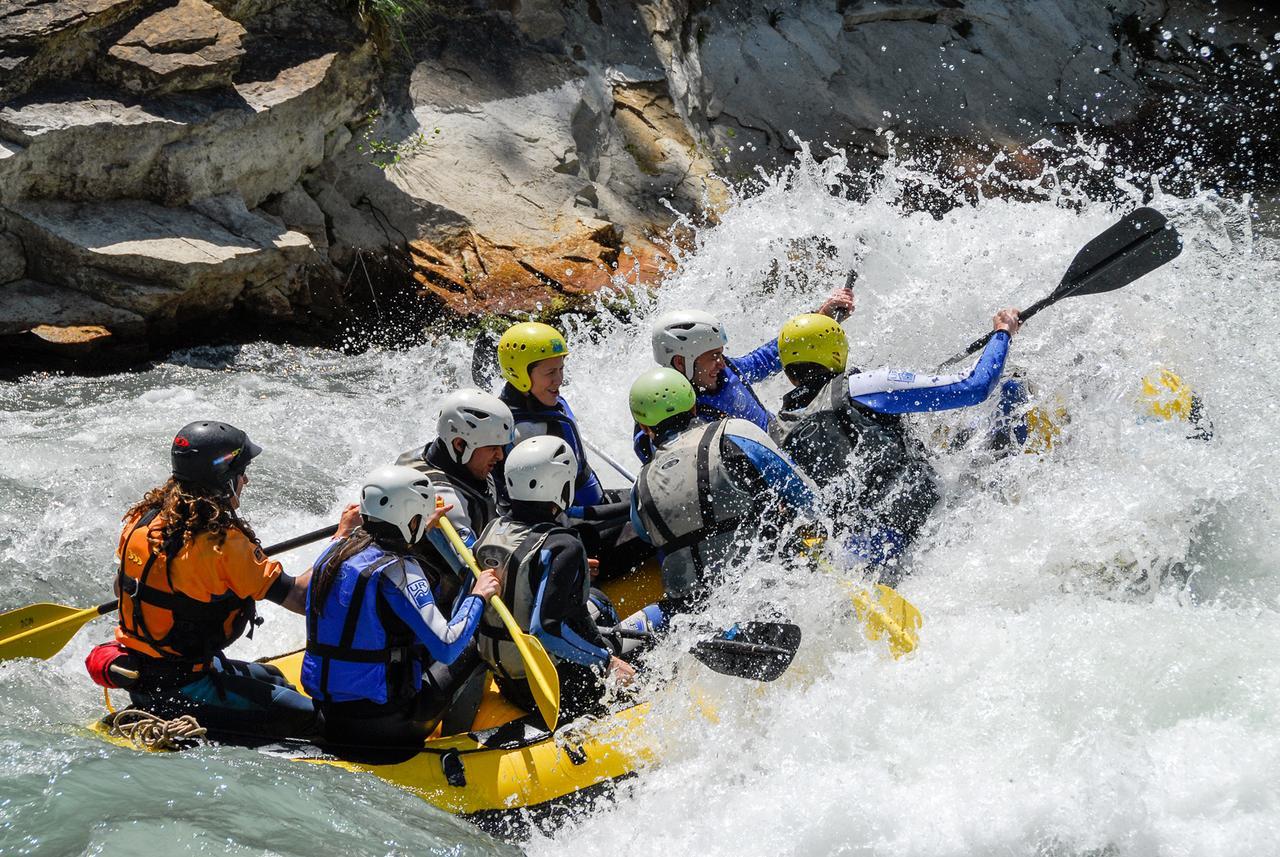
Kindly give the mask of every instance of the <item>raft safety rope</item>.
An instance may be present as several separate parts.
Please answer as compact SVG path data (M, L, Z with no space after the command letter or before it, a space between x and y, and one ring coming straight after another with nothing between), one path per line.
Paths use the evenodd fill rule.
M122 737L144 750L179 750L182 743L203 738L207 731L192 715L184 715L168 720L148 712L137 709L128 708L111 714L105 721L110 735Z

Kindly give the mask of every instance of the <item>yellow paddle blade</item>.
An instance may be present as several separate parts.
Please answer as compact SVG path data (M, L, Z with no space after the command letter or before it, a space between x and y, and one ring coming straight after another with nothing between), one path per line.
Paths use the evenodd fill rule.
M559 704L559 679L553 663L540 642L534 637L522 631L501 599L496 595L488 601L498 614L514 643L525 665L527 681L540 713L549 729L554 730L558 722ZM457 554L477 578L481 572L473 555L447 517L441 515L438 525ZM437 509L444 504L437 496Z
M521 630L500 597L495 595L490 601L510 635L525 665L526 678L538 709L548 728L554 730L557 724L560 703L558 674L549 656L537 638Z
M0 614L0 660L28 657L42 659L51 658L59 652L84 624L101 615L100 608L78 608L52 603L39 603Z
M864 623L864 632L868 639L874 641L887 637L892 655L896 659L913 651L918 643L918 629L923 625L923 617L918 609L893 589L883 584L875 584L875 599L867 589L860 589L852 592L851 597L857 615ZM853 585L847 585L852 591Z
M923 624L922 614L917 608L889 586L882 584L874 585L874 593L851 582L841 580L841 584L850 594L857 618L864 623L863 632L871 642L887 637L892 655L896 659L914 650L918 643L918 630ZM803 541L810 557L818 569L837 578L841 577L839 571L819 552L824 540L817 538L808 538Z

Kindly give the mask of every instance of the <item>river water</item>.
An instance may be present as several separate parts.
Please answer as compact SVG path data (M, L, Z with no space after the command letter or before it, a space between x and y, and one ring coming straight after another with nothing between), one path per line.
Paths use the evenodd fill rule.
M805 645L788 675L766 687L709 675L683 660L677 678L659 685L649 733L661 759L627 783L617 803L521 844L529 854L848 854L1229 855L1272 852L1280 838L1280 481L1277 443L1280 244L1253 231L1249 203L1208 194L1153 200L1180 227L1187 248L1176 262L1117 293L1065 300L1035 318L1014 341L1011 362L1036 385L1038 399L1070 412L1063 439L1050 453L997 460L975 446L935 455L946 499L906 564L900 590L925 613L920 649L899 662L859 635L835 580L757 563L712 608L728 619L769 600L805 629ZM213 415L245 428L266 450L252 469L245 510L267 544L332 521L366 470L431 437L440 395L469 377L470 347L444 336L420 348L349 355L269 344L181 351L145 370L99 378L36 376L0 386L0 610L44 600L88 606L109 599L111 560L123 510L165 476L168 439L187 420ZM887 166L871 199L856 204L831 191L843 170L838 157L818 165L802 156L796 167L731 206L657 297L641 299L633 316L569 324L568 396L590 437L630 463L626 386L648 363L648 318L676 306L704 307L725 319L735 354L766 341L789 314L814 307L856 255L861 272L856 313L846 324L855 365L931 367L983 332L998 305L1027 305L1051 291L1077 249L1119 216L1110 206L1063 191L1035 202L981 201L936 219L896 205L908 167ZM50 662L0 662L0 854L500 854L512 848L377 780L219 748L155 757L103 745L83 729L103 708L80 663L111 626L100 619ZM1212 442L1187 440L1185 426L1142 419L1135 401L1141 377L1166 366L1199 391L1216 428ZM302 622L267 604L267 624L232 652L249 658L298 646ZM922 438L956 431L971 415L917 420ZM826 236L840 255L824 269L802 239ZM317 551L306 547L284 557L289 572L302 572ZM715 717L690 717L690 694L713 705ZM773 403L785 387L777 378L759 389Z

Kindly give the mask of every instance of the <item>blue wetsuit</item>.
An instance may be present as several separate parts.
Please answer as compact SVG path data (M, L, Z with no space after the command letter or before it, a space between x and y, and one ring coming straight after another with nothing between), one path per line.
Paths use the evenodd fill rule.
M1010 335L1001 330L993 335L970 373L941 375L886 367L866 372L852 371L787 393L775 438L818 483L847 486L850 491L837 497L833 518L846 521L858 535L850 537L847 547L878 563L899 555L916 535L939 498L934 482L934 473L920 444L909 437L902 416L972 406L985 401L998 387L1008 351ZM854 461L862 477L855 485L848 478L848 469Z
M776 340L772 340L741 357L726 359L726 366L720 375L718 388L714 391L697 391L695 411L700 419L709 422L727 417L735 417L748 420L767 432L774 417L762 404L750 384L764 380L781 371L782 367ZM634 435L633 448L638 458L646 464L652 457L653 450L644 432L637 427Z
M589 463L574 414L564 397L558 397L555 406L547 407L529 394L520 392L507 383L498 397L511 408L516 424L516 443L534 436L549 435L564 439L573 451L578 463L578 474L574 489L574 507L567 511L571 518L583 518L582 507L599 505L606 502L603 486ZM505 507L509 504L503 476L504 467L501 461L494 469L493 478L501 505Z

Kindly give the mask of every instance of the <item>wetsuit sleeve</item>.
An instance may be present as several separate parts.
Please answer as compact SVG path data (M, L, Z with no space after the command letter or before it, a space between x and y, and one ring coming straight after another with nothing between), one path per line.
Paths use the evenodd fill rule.
M818 507L816 490L791 460L768 439L762 432L756 435L740 431L734 431L730 428L724 432L724 443L738 450L759 476L764 487L775 492L794 510L816 514Z
M849 393L851 401L877 413L898 414L937 411L972 406L984 401L996 389L1007 355L1010 337L1006 331L997 331L991 338L971 372L966 375L927 375L904 370L887 368L851 375L849 381Z
M640 518L639 511L639 502L637 489L633 486L630 493L630 501L629 518L637 536L647 543L652 544L652 540Z
M386 602L400 619L406 623L425 646L433 659L444 664L451 664L471 641L478 626L484 606L479 596L469 595L460 599L452 617L448 618L436 604L429 580L412 556L391 564L383 573L379 586Z
M585 597L587 590L584 577L587 573L586 552L580 540L571 534L557 532L549 536L541 548L537 560L543 571L535 597L529 631L542 642L547 651L562 659L587 666L606 666L612 654L590 614Z
M268 558L260 546L251 541L242 531L232 526L225 533L225 537L221 545L216 545L210 538L198 539L190 547L198 551L209 550L214 554L213 559L227 588L241 598L263 599L283 570L281 563ZM193 555L192 561L201 562L203 558Z
M634 429L633 444L633 450L642 464L647 464L652 458L654 453L652 441L637 424Z
M761 381L781 371L782 365L776 340L772 340L741 357L733 358L733 364L743 381L747 383L753 383Z

